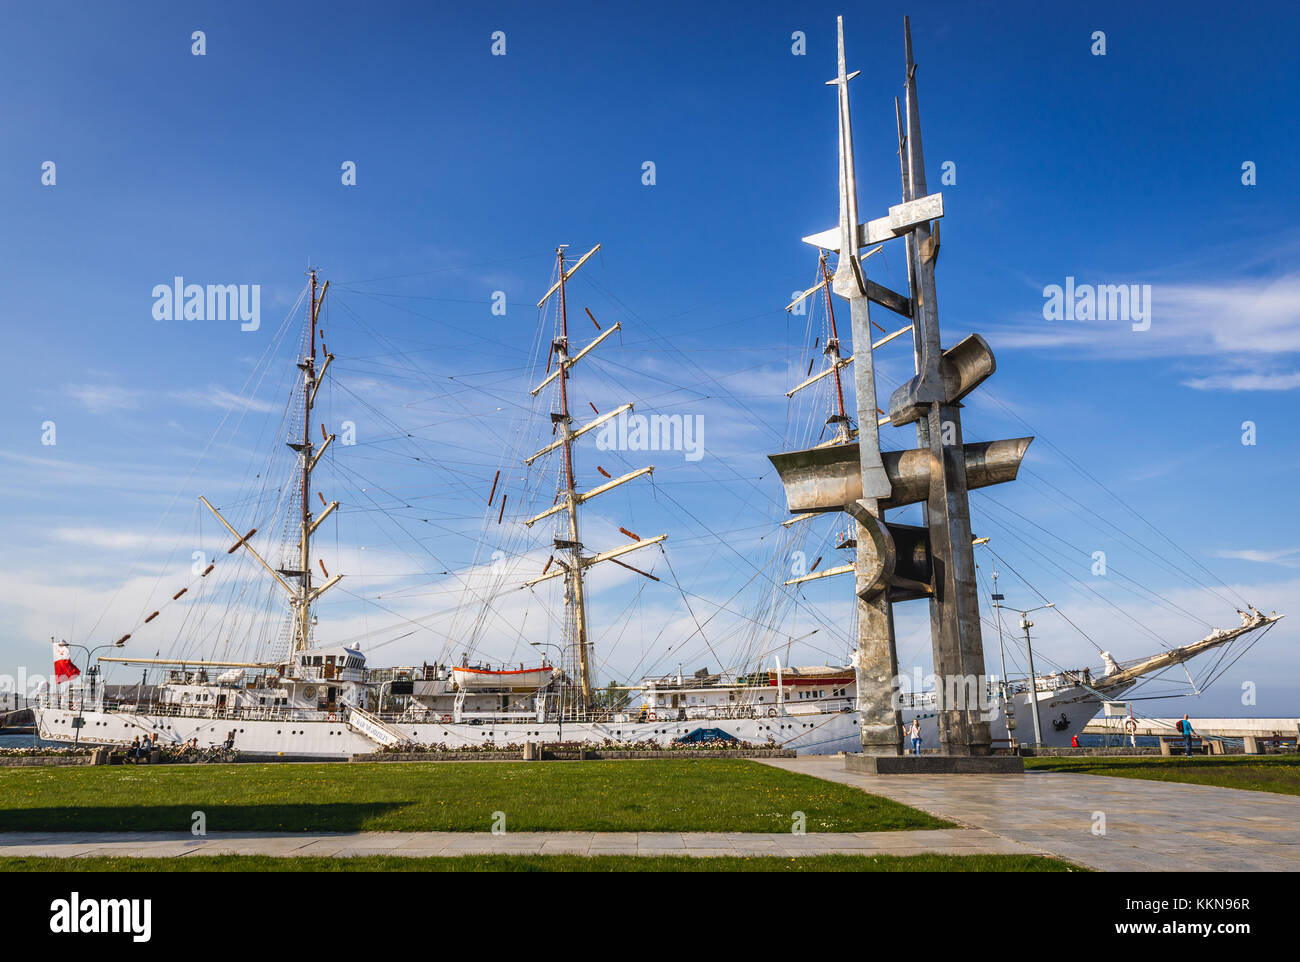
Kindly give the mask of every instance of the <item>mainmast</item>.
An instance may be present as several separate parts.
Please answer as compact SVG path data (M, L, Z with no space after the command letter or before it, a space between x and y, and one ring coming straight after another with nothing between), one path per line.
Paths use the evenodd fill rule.
M534 397L553 381L558 380L558 403L550 418L560 438L524 460L529 466L541 456L559 448L564 453L555 505L524 522L528 526L562 511L567 522L558 529L554 539L554 548L565 557L552 556L558 566L556 571L548 573L545 569L540 576L525 583L526 588L563 574L566 580L565 600L572 662L577 672L578 710L585 710L592 702L591 656L585 597L584 571L587 567L666 540L666 535L640 540L596 555L584 556L579 527L579 506L587 500L633 479L653 473L653 466L641 468L585 492L577 491L574 461L574 442L578 437L609 420L632 410L632 403L623 404L575 430L567 393L571 367L609 336L622 328L620 322L605 330L582 350L571 356L568 343L566 285L569 278L601 247L597 245L566 270L565 245L556 248L558 280L537 303L540 310L552 295L558 293L557 335L552 341L549 352L556 369L530 392Z
M324 362L318 371L316 365L320 311L329 288L328 280L318 291L317 270L309 269L310 296L307 341L297 365L302 372L302 427L299 439L285 442L298 456L297 476L300 487L299 536L296 567L272 568L247 541L256 529L243 536L202 496L201 501L238 540L234 548L243 547L286 591L294 611L294 629L290 655L311 647L312 607L313 602L344 576L336 574L317 587L313 587L311 564L311 537L323 521L340 506L338 500L325 504L323 494L319 497L325 507L319 516L313 516L310 499L312 474L322 455L336 436L327 433L321 424L322 443L317 447L312 441L311 426L316 395L334 356L325 350L323 339Z

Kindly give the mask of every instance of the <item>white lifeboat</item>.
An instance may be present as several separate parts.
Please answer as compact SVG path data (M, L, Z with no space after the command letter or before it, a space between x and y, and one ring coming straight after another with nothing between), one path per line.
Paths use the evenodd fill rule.
M455 682L461 690L509 689L519 691L535 691L545 687L550 683L553 673L552 666L543 664L539 667L514 670L483 668L473 668L466 666L453 667L452 671Z

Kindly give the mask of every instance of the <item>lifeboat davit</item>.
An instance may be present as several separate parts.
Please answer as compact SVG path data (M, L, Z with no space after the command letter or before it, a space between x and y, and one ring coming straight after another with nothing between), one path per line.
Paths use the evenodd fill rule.
M452 671L455 682L461 690L493 690L508 689L516 691L535 691L545 687L550 683L553 673L553 668L547 664L536 668L526 668L515 670L461 667L453 667Z

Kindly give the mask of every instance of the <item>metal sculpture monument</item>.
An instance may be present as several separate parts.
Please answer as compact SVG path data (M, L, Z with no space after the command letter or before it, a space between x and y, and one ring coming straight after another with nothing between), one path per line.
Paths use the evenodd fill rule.
M993 354L983 339L973 333L945 352L941 348L934 272L939 246L938 219L944 215L942 194L927 194L910 27L905 17L906 78L904 110L895 102L903 201L880 218L859 224L848 84L859 72L847 72L842 17L838 21L838 76L827 83L838 88L840 221L838 227L802 239L820 249L840 252L832 289L850 302L857 400L857 443L772 455L792 513L844 511L857 521L855 584L858 601L858 647L855 658L863 753L876 756L902 754L902 736L896 689L897 664L892 615L893 603L924 598L929 600L941 754L954 756L989 755L992 745L979 697L972 705L964 697L984 684L984 666L967 491L1014 479L1031 437L966 445L961 434L960 401L996 370ZM907 318L913 338L916 375L891 395L888 415L878 419L872 352L896 335L871 343L869 307L872 302ZM906 244L910 294L903 296L865 278L860 250L898 237ZM899 426L916 423L917 449L881 454L877 427L887 423ZM927 524L914 526L885 521L884 510L922 502Z

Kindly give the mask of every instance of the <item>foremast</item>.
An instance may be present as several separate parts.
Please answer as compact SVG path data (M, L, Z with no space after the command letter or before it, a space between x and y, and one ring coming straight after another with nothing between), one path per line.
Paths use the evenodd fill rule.
M317 528L340 506L338 501L325 502L323 494L318 494L325 510L314 516L310 499L312 474L324 453L336 438L321 425L322 442L317 446L312 440L311 425L316 396L334 356L327 351L321 336L322 365L317 369L317 339L320 334L319 316L329 287L329 281L319 288L317 270L309 268L310 297L307 338L297 366L302 373L299 385L302 392L302 429L298 439L285 442L298 456L297 472L300 489L296 567L274 568L248 543L256 528L241 536L204 496L199 499L238 540L230 552L242 547L286 590L294 614L292 640L287 661L292 665L293 655L311 647L312 605L324 593L340 581L343 574L329 576L322 560L321 568L326 580L318 586L313 585L311 558L311 539Z
M653 466L642 467L582 493L577 490L573 447L577 438L604 423L633 410L631 402L621 405L574 430L568 388L571 367L621 327L621 321L608 328L577 353L570 356L567 323L567 282L600 247L598 243L570 268L566 268L565 244L556 249L558 279L537 303L540 310L553 295L558 295L556 335L551 342L547 377L529 392L535 397L552 382L558 382L551 420L558 439L524 460L527 466L556 449L563 451L555 504L524 522L528 527L552 515L562 514L553 542L555 551L540 576L524 583L526 588L562 575L565 579L566 630L572 668L577 672L576 711L584 711L592 705L591 647L586 607L585 569L606 560L631 568L616 559L624 554L666 540L667 534L645 539L634 538L632 543L594 555L584 555L580 532L579 509L585 501L643 475L653 474ZM549 571L553 561L557 566L554 572ZM600 327L588 310L593 323Z

